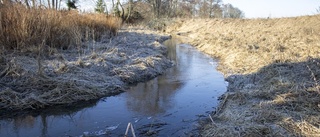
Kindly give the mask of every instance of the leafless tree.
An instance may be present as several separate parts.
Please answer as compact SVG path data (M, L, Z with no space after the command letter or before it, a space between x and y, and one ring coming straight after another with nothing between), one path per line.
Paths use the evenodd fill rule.
M206 17L210 17L210 11L211 7L209 1L207 0L201 0L199 3L199 17L203 17L202 18Z
M152 10L152 12L153 18L168 17L187 17L196 16L208 18L242 18L244 17L244 13L239 9L230 4L223 4L223 0L136 0L137 2L149 4ZM128 4L131 5L133 0L127 0Z
M226 18L242 18L244 17L244 13L239 9L235 7L234 7L230 4L226 4L225 6L224 4L223 11L223 17Z
M160 17L161 9L162 0L154 0L154 5L155 9L154 10L156 14L155 17L159 18Z

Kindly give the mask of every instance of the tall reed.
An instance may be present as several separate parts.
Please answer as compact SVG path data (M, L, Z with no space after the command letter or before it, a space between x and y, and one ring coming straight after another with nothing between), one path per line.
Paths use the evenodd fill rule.
M120 19L116 17L112 17L101 14L80 14L75 11L60 11L48 9L34 8L29 9L22 5L15 4L13 5L7 5L0 7L0 45L2 49L9 49L22 50L30 47L42 45L57 48L68 48L72 46L80 44L81 41L85 40L96 39L100 39L102 35L106 34L109 35L114 35L120 27L121 23Z

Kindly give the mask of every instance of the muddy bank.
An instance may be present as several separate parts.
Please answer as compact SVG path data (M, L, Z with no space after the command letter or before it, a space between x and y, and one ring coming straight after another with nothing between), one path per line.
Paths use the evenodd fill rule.
M220 105L211 116L213 120L208 119L207 123L203 125L202 136L316 136L320 134L320 103L320 89L319 85L320 73L320 34L319 15L292 18L270 19L207 19L177 20L175 24L166 29L167 32L178 35L184 39L186 43L190 43L196 47L201 51L211 55L219 59L219 70L224 73L226 79L229 83L228 92L219 98L221 99Z
M84 43L76 48L64 49L43 49L42 53L25 51L24 53L11 51L1 56L0 61L0 107L3 114L8 110L19 110L38 109L52 106L69 104L81 101L87 101L122 92L125 87L129 84L148 80L164 72L164 70L172 66L172 62L165 57L167 51L166 47L160 44L163 41L170 38L170 36L161 36L150 31L144 30L134 30L126 29L120 31L117 36L110 38L106 37L99 42L90 42Z

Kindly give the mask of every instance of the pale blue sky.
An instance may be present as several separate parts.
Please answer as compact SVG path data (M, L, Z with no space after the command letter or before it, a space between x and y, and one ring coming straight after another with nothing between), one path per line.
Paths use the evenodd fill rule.
M285 17L289 17L305 15L313 15L317 13L317 9L319 9L320 5L320 0L223 0L224 4L229 3L237 7L245 13L245 17L248 18L258 18L260 17L265 18L269 17L274 18Z
M88 12L93 12L96 4L95 2L98 0L79 0L79 5L78 3L79 9L84 10ZM112 0L103 0L106 2L108 10L110 10L112 4ZM120 0L121 3L128 1L129 0ZM118 0L114 0L115 2Z

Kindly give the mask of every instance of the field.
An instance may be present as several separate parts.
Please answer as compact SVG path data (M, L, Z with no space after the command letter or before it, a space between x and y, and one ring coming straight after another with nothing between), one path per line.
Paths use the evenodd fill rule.
M227 93L221 97L221 105L213 112L212 117L213 121L208 120L208 123L202 128L202 136L309 136L316 136L320 134L320 85L320 23L320 15L289 18L267 19L204 19L178 20L171 26L165 30L169 33L173 33L181 36L181 39L185 39L185 42L193 45L200 50L220 60L218 69L224 74L229 84Z

